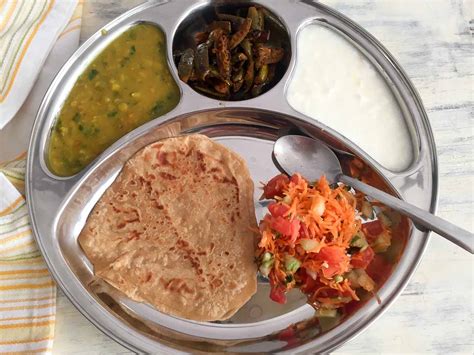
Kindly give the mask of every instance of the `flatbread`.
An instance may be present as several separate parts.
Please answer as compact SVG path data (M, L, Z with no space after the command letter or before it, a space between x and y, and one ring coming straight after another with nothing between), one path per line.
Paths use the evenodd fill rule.
M256 266L254 262L255 232L257 227L253 202L253 184L245 161L234 152L202 135L189 135L161 140L144 148L125 164L124 168L93 209L79 237L79 243L94 267L95 274L102 278L134 300L148 303L163 312L184 318L201 321L223 320L232 316L256 291Z

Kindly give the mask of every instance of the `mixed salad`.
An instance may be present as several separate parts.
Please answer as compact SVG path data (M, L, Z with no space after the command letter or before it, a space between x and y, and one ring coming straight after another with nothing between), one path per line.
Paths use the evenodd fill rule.
M270 180L264 187L263 198L272 200L268 206L268 212L259 224L260 236L257 253L260 274L269 278L271 289L270 297L274 302L286 303L286 294L290 289L298 288L307 295L308 301L320 316L336 316L338 310L352 302L358 302L361 298L360 294L375 293L377 286L376 281L367 273L377 254L386 252L392 241L392 225L396 216L375 201L370 202L363 194L356 192L341 184L330 185L324 176L318 181L311 183L298 174L291 176L279 175Z

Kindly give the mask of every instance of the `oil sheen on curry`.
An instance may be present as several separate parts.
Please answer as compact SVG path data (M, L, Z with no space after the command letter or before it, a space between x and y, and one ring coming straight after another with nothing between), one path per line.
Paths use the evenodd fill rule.
M51 171L60 176L70 176L80 171L108 147L122 136L146 122L167 113L176 106L180 98L179 89L169 70L166 58L166 44L164 32L152 24L139 24L130 28L113 41L96 57L79 77L64 104L51 132L48 154L48 164Z

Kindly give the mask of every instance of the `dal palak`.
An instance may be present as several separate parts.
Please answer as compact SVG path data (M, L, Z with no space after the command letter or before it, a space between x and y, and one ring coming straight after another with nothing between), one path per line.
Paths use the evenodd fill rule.
M146 122L167 113L176 106L180 98L180 91L168 67L166 53L166 40L163 31L153 25L144 23L133 26L115 39L98 55L78 78L58 116L51 133L48 152L48 166L53 173L60 176L71 176L81 170L120 137Z

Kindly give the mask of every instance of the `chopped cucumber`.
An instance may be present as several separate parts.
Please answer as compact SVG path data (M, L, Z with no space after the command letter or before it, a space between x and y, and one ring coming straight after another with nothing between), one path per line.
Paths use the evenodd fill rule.
M273 256L270 252L266 252L263 254L262 261L262 262L266 262L272 260Z
M394 228L398 227L401 221L401 216L399 212L389 209L388 209L383 212L391 221L392 222L391 227Z
M319 320L319 324L322 332L325 332L331 329L340 324L342 316L338 313L335 317L322 317L318 318Z
M260 272L263 276L268 277L269 273L270 272L272 268L274 263L274 259L273 255L269 252L265 252L262 257L261 262L259 269Z
M266 261L261 264L259 268L260 273L267 278L273 266L274 262L273 258L272 260Z
M289 255L285 257L285 268L288 272L293 273L297 271L301 265L301 262L297 259L294 257Z
M361 213L362 217L366 220L369 219L374 219L375 216L374 211L372 206L369 201L364 200L362 203L361 208Z
M303 249L307 252L311 252L318 248L320 244L318 241L311 239L310 239L305 238L300 240L300 244Z
M379 212L377 215L378 218L385 227L391 227L392 225L392 221L388 216L388 215L383 212Z
M345 276L349 281L352 288L359 288L360 286L360 284L358 282L358 276L355 270L352 270L345 274Z
M366 290L370 292L375 289L375 284L374 282L364 269L354 269L345 275L350 282L352 288L359 288L361 287Z
M342 303L348 303L353 300L352 299L351 297L337 297L337 300Z
M365 250L368 246L368 243L365 236L363 232L359 230L352 239L350 243L350 244L352 247L356 247L361 249L361 251Z
M378 235L375 241L372 245L372 249L373 249L375 253L382 253L386 251L390 247L391 243L391 236L387 231L383 231L380 235Z
M321 308L316 311L316 316L319 317L332 317L330 318L336 317L338 313L336 309Z

